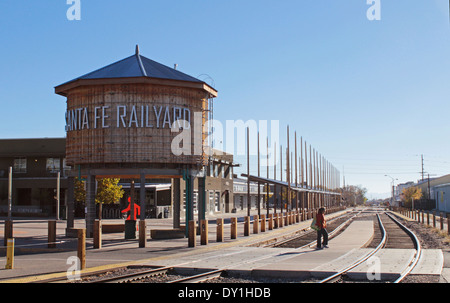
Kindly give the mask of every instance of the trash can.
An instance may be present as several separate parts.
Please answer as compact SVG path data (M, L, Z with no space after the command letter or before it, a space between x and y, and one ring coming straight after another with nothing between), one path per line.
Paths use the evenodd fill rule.
M126 220L125 223L125 239L136 239L136 221L134 220Z

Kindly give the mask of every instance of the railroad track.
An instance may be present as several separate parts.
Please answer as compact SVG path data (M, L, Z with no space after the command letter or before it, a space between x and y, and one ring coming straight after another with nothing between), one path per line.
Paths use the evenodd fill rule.
M386 213L381 216L377 213L377 219L381 234L381 238L377 246L368 252L363 256L347 267L332 275L320 281L319 283L330 283L343 281L345 274L379 252L384 248L401 248L408 249L413 247L415 251L414 257L410 263L406 265L405 269L401 272L398 278L393 283L399 283L414 269L421 257L421 249L420 242L414 233L388 213ZM408 235L409 239L405 235Z
M129 283L144 279L148 279L148 278L161 275L166 275L166 274L174 269L173 267L160 267L162 268L157 268L153 269L130 273L117 276L109 277L110 278L97 279L90 282L91 283Z
M317 232L309 227L304 234L300 235L290 238L282 240L276 241L278 242L268 244L262 247L293 248L300 249L316 245L317 239ZM344 215L333 219L328 221L327 224L328 225L327 230L329 230L329 241L351 223L353 219L360 215L360 211L356 214L350 215Z
M176 267L171 266L167 266L169 267L164 267L123 274L116 276L105 278L96 279L91 281L86 281L89 283L135 283L141 280L146 280L152 278L156 276L171 276L175 268ZM219 269L189 276L178 277L175 273L172 275L176 278L170 279L168 278L167 280L161 282L170 283L198 283L203 282L220 277L227 272L223 269Z
M203 282L221 277L225 272L226 274L226 270L220 269L216 270L215 270L195 275L167 282L168 283L198 283Z

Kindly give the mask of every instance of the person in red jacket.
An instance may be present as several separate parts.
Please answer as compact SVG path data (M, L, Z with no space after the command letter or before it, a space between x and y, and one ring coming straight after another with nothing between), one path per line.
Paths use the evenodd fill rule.
M328 248L328 233L326 229L326 221L324 216L325 212L325 208L321 207L323 208L320 208L316 216L316 226L318 227L317 236L317 249L322 249L322 243L324 248ZM323 244L322 242L322 235L323 236Z

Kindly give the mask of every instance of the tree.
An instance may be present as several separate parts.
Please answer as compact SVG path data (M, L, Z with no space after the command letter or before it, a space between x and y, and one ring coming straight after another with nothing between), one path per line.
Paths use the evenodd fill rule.
M361 185L356 186L352 185L347 185L341 189L342 191L342 197L345 203L350 206L354 206L360 204L360 205L364 204L367 200L365 196L367 192L367 189L362 187Z
M76 202L85 202L86 198L86 195L85 182L79 179L80 178L75 178L74 191L74 198Z
M97 192L95 200L96 203L111 204L116 203L123 197L124 193L122 186L118 184L120 180L119 178L105 178L98 181L97 186Z
M421 188L415 187L417 186L413 186L411 187L405 188L403 189L401 197L402 197L402 201L404 201L404 206L410 208L412 205L412 200L418 200L422 198L422 192Z
M102 204L111 204L116 203L123 197L124 193L122 186L118 184L120 180L119 178L105 178L97 181L97 192L95 198L95 202L99 204L100 210L100 217L101 219L102 208ZM75 201L84 203L86 199L86 195L85 182L77 178L75 180L75 188L74 192L75 196Z

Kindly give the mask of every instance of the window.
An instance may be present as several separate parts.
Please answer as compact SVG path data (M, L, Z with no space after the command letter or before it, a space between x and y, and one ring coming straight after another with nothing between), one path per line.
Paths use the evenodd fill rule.
M64 176L67 176L68 172L70 172L72 168L71 166L67 166L66 162L66 158L63 158L63 172Z
M13 172L20 173L26 173L26 165L27 163L26 158L15 158L14 161Z
M56 173L56 172L60 171L60 159L58 158L47 158L46 168L48 172Z

